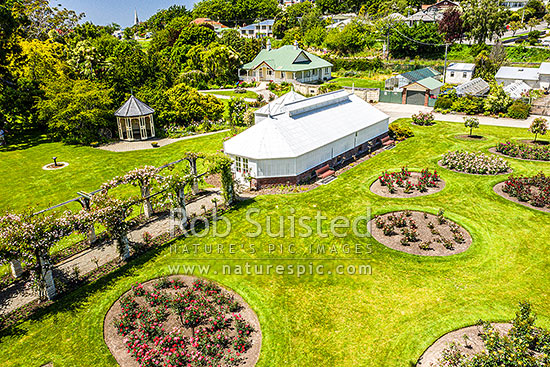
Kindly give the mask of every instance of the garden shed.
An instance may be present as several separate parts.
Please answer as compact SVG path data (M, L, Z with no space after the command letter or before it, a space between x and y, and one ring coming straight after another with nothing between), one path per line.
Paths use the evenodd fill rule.
M431 77L428 77L404 86L403 88L402 103L405 104L410 104L428 106L433 106L443 84L443 83L438 80Z
M258 123L224 143L224 152L235 161L233 167L237 179L244 184L250 182L257 187L267 184L288 183L299 183L314 177L316 170L326 165L333 166L366 152L388 133L389 116L374 107L362 99L344 90L342 90L288 103L280 111L274 111Z
M120 140L144 140L155 136L154 118L153 118L154 110L146 104L134 96L132 95L115 113L117 120L119 135Z

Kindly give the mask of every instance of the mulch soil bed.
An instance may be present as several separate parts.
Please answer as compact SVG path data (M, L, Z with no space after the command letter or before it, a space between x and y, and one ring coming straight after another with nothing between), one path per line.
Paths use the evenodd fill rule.
M507 175L512 173L514 171L510 168L508 171L496 174L486 174L470 173L457 170L448 168L448 167L442 164L442 160L438 161L438 163L439 166L448 170L451 171L464 174L478 176L490 176Z
M404 193L404 187L396 186L396 192L392 194L389 191L388 187L381 184L380 179L378 179L371 185L370 190L375 194L383 197L392 198L410 198L415 197L424 196L436 193L444 189L446 184L444 180L440 178L437 182L437 187L427 187L427 192L421 192L416 189L409 193ZM409 181L413 184L417 184L418 178L422 175L418 172L411 172L411 176Z
M439 224L438 216L424 212L414 211L399 211L397 212L392 212L381 215L369 222L371 233L376 240L385 246L395 250L411 254L425 256L445 256L454 255L466 251L472 243L472 239L469 233L464 228L445 218L443 224ZM404 219L406 224L402 227L395 225L391 235L386 235L383 228L379 228L376 224L377 218L381 218L386 223L391 223L391 216ZM405 231L416 231L416 241L410 240L405 244L401 242L407 237L402 233ZM419 246L429 244L429 249L423 249ZM429 223L433 224L433 230L428 227ZM413 228L411 220L415 223L417 228ZM455 236L461 237L461 240L455 240ZM449 248L445 248L445 242L448 244ZM451 230L455 230L456 236Z
M445 350L450 347L451 342L455 344L460 352L467 356L471 357L487 350L481 336L483 329L483 325L474 325L449 332L438 339L424 352L417 362L416 366L421 367L426 367L439 366L438 362L442 357ZM513 325L510 323L491 323L492 327L502 335L507 335Z
M483 141L487 140L487 138L483 136L475 135L461 134L463 135L457 135L453 137L460 140L473 141Z
M550 141L542 140L537 140L536 142L532 140L528 139L523 139L525 140L519 140L519 142L525 144L533 146L541 147L542 146L546 146L550 144Z
M489 148L488 151L493 154L499 155L506 158L510 158L527 161L536 162L550 162L550 161L542 160L524 159L526 158L517 157L509 155L506 155L497 151L496 147L491 147L493 148Z
M527 202L521 201L518 198L511 196L507 193L503 191L504 185L505 187L505 182L500 182L502 183L499 183L493 187L493 191L498 195L508 200L532 209L544 212L550 213L550 208L540 207L538 207L534 206Z
M255 365L259 357L262 337L258 318L251 308L241 296L211 281L203 281L204 283L217 286L223 296L233 300L238 304L238 311L231 313L228 308L221 312L232 321L226 327L219 326L232 340L238 336L233 315L240 315L241 319L251 326L253 330L248 337L248 341L252 343L247 350L239 354L240 362L234 366L250 367ZM162 303L155 307L151 306L145 296L136 296L132 288L124 294L111 306L104 319L104 340L119 365L125 367L136 367L140 365L128 351L125 341L126 337L120 334L116 325L119 321L122 314L121 301L128 296L133 297L142 309L154 311L158 308L162 308ZM166 278L167 282L176 282L177 287L171 286L157 290L154 286L160 282L160 278L141 283L140 289L151 294L165 295L173 299L177 299L178 295L184 295L191 290L196 294L203 294L210 299L213 295L207 291L197 291L192 284L200 278L183 275L174 275ZM189 338L194 336L191 327L182 326L182 321L172 308L168 307L168 316L162 323L162 329L166 335L176 335L186 339L177 343L176 349L183 351L191 351L195 349L189 342ZM205 321L194 328L196 337L201 339L200 329L209 328L212 321ZM154 348L154 341L146 343ZM192 364L188 366L198 366L203 364ZM234 348L225 347L224 351ZM185 343L185 347L179 346ZM164 357L159 357L160 361Z

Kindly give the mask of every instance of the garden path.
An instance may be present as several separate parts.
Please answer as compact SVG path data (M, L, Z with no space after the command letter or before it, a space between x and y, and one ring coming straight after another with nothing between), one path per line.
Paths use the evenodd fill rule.
M109 241L81 252L53 266L56 279L65 278L69 278L74 275L76 270L80 276L88 274L106 263L115 260L118 256L118 251L112 241ZM36 293L33 289L31 282L16 282L0 291L0 315L8 313L18 308L34 301L38 298ZM131 242L142 243L144 233L149 232L153 238L166 233L170 233L171 225L171 220L170 215L165 213L154 217L150 220L130 232L128 236ZM195 200L188 203L187 208L188 215L196 214L197 216L203 214L205 209L208 211L214 209L214 204L212 201L215 197L220 204L224 201L218 189L207 189L202 196Z
M228 129L224 129L219 131L211 132L188 136L177 138L167 138L159 139L155 138L142 141L120 141L101 146L96 149L99 149L114 152L124 152L140 150L151 149L156 149L150 144L153 142L157 142L160 147L168 145L177 142L190 139L216 134L228 131Z

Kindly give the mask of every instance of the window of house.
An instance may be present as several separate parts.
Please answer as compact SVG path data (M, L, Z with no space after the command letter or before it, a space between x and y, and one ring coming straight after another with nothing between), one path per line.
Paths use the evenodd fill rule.
M267 75L271 76L273 73L274 72L270 69L267 70Z
M454 75L454 71L451 71L450 74L451 77L454 77L455 73Z
M235 163L236 171L238 172L245 173L249 173L249 169L248 160L249 159L237 156L235 158Z
M467 72L463 72L463 78L466 78L467 76Z
M241 172L242 170L242 162L241 157L237 156L235 159L235 163L236 169L237 172Z

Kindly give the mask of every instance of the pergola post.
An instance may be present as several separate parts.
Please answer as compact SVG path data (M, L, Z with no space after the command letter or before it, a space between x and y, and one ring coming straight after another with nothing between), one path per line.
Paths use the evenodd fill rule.
M41 280L39 290L39 295L41 299L45 299L52 300L56 295L56 289L52 270L49 262L44 256L40 256L39 260L41 267Z
M115 245L117 248L121 259L123 260L127 260L130 256L129 240L126 234L124 234L119 237L115 239L114 240Z
M149 198L150 192L150 186L148 185L146 186L142 186L141 189L141 193L143 201L144 216L148 219L151 218L153 211L151 202Z
M79 200L79 202L82 206L84 210L89 211L90 211L91 207L91 196L92 195L81 192L77 192L81 197ZM87 234L87 238L90 243L94 243L97 239L97 236L96 236L94 223L91 223L90 227Z
M10 262L10 266L11 272L13 277L17 279L18 278L22 275L23 271L23 269L20 261L18 260L11 260Z

